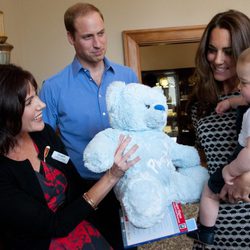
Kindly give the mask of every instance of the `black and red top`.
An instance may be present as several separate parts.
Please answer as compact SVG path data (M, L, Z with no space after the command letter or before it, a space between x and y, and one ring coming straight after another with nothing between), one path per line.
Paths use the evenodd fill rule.
M0 217L1 225L0 230L6 244L6 249L47 250L64 249L111 249L110 247L100 234L98 230L85 220L94 211L90 205L81 197L85 190L85 182L79 175L70 160L66 163L59 162L51 157L52 152L56 151L65 154L66 152L63 145L50 126L46 125L43 131L30 133L34 143L38 151L38 156L41 161L40 173L35 172L29 160L19 161L15 161L4 156L0 155ZM42 154L47 145L51 147L45 163Z

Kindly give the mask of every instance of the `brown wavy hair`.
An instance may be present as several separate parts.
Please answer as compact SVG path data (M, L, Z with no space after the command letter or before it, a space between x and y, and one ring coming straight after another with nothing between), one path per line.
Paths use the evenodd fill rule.
M194 78L195 80L195 85L193 91L190 96L188 106L189 110L194 103L198 103L198 115L200 116L208 114L216 105L218 101L218 96L222 93L218 83L214 78L213 73L211 69L207 60L207 53L211 31L215 28L220 28L228 30L231 38L232 56L235 61L236 62L241 52L250 46L250 19L244 14L236 10L229 10L217 14L213 17L206 27L204 31L196 53L195 62L195 66L196 66ZM239 83L235 82L235 85L231 87L234 88Z
M30 72L24 70L20 67L12 64L6 65L0 65L0 155L4 155L8 153L10 149L14 147L16 143L16 136L20 133L22 126L22 118L25 106L25 100L30 88L31 83L37 92L37 83L33 76Z

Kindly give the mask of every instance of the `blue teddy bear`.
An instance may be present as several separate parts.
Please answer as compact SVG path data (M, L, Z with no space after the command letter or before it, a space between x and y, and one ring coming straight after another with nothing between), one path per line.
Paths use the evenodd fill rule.
M178 144L173 139L163 132L167 119L167 113L168 109L166 99L161 88L151 88L145 85L136 83L126 84L123 82L114 82L108 87L106 99L111 128L105 130L98 133L87 146L83 156L86 168L94 172L99 173L107 171L112 165L114 161L114 156L119 140L120 134L128 135L132 138L131 145L137 144L139 147L136 153L139 155L141 160L128 170L116 185L114 190L118 199L125 210L130 222L137 227L144 228L150 227L162 220L167 206L173 202L189 203L199 201L203 186L208 177L208 173L206 169L200 165L200 159L197 151L194 147Z

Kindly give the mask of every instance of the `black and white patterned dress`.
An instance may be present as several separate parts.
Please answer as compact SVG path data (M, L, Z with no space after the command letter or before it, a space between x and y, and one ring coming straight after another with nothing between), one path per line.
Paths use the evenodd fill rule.
M231 110L222 115L219 115L214 112L207 116L197 120L197 108L194 104L192 111L192 119L196 134L196 137L200 147L204 150L209 172L211 174L218 168L227 164L229 157L233 152L237 144L237 140L238 138L236 130L236 110ZM199 250L200 249L227 250L246 249L250 249L250 204L220 204L219 213L216 223L215 236L215 241L214 246L206 246L196 243L194 245L193 249ZM219 98L221 100L231 97L235 95L239 95L239 93L234 93L227 95L223 95Z

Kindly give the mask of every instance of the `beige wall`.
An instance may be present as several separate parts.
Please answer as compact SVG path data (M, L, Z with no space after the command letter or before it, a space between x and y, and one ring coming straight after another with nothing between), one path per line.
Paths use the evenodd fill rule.
M11 43L14 47L12 54L12 62L20 65L31 71L39 82L55 73L71 61L74 54L73 50L67 42L63 22L63 15L67 7L78 1L68 0L0 0L0 8L4 13L6 34L8 38L7 42ZM206 24L215 13L232 8L240 10L250 16L250 0L143 0L88 0L92 3L99 7L103 13L105 17L106 28L109 40L108 57L113 60L119 63L123 63L123 53L121 32L124 30L134 29L151 28L170 27L191 25Z
M198 43L187 43L183 44L170 44L166 45L152 46L140 47L140 53L141 69L142 71L153 70L159 70L170 69L181 68L194 67L195 65L194 59L196 51L198 47Z

